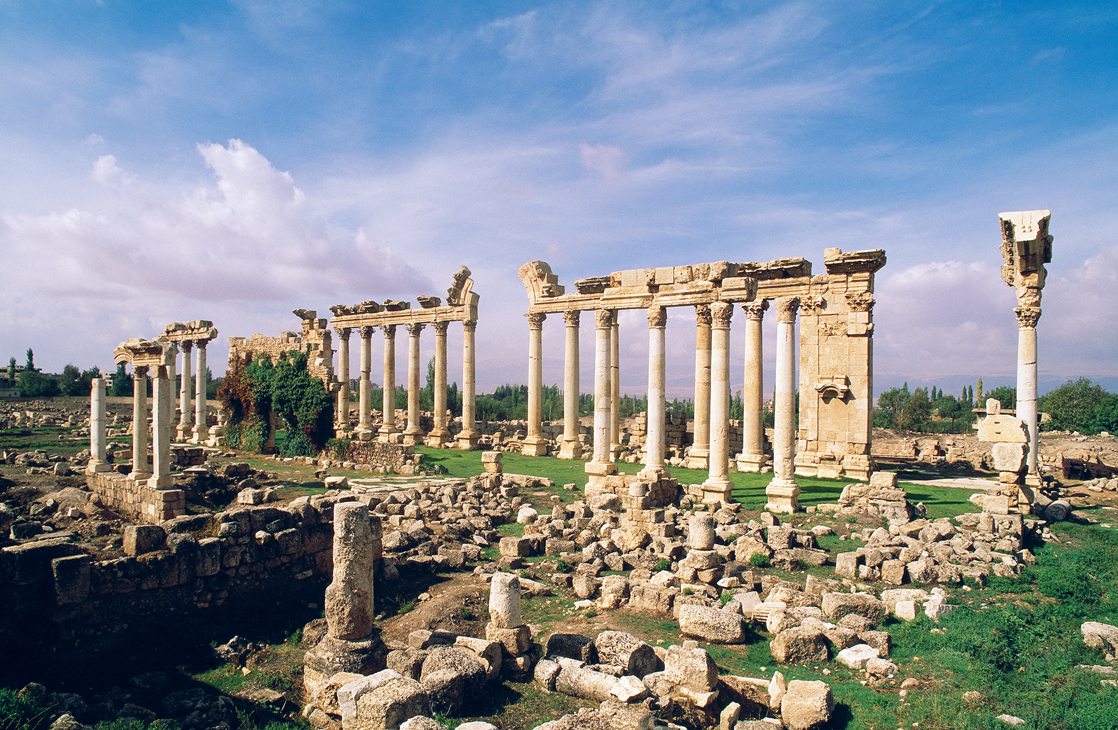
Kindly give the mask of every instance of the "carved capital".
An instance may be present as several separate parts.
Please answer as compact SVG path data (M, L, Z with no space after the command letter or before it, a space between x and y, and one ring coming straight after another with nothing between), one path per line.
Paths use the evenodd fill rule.
M815 315L827 308L827 300L822 296L801 298L799 307L801 316L806 316Z
M147 376L149 371L149 366L145 365L134 365L133 368L134 373L134 377L142 378Z
M848 293L845 295L849 309L854 312L867 312L871 311L875 303L872 293L867 292L861 293Z
M1019 307L1014 309L1015 314L1020 328L1035 328L1041 315L1042 311L1040 307Z
M362 340L371 340L372 335L375 331L375 327L368 325L364 325L359 328L359 334Z
M185 355L189 355L193 345L192 341L186 340L179 343L182 350Z
M339 338L343 340L348 340L352 332L352 328L348 327L334 327L334 329Z
M801 301L799 297L781 297L776 299L777 323L794 324Z
M388 324L386 325L382 325L382 330L384 334L386 340L390 340L395 338L397 324Z
M706 304L695 305L695 309L697 326L704 326L708 327L711 325L712 321L710 306Z
M541 312L534 312L526 315L529 323L530 330L540 330L546 318L546 314Z
M665 306L654 305L647 310L647 317L649 326L654 328L659 327L665 327L667 318Z
M729 328L731 319L733 312L733 307L732 303L726 302L715 302L710 305L712 320L712 326L716 328Z
M612 327L614 321L613 310L600 309L595 311L595 319L596 327L600 329L604 329Z
M410 337L417 338L426 326L425 323L415 322L417 323L407 323L405 325Z
M469 332L473 332L476 330L477 320L475 319L467 319L462 321L463 330Z
M449 323L448 321L439 321L432 324L434 330L437 337L445 337L448 329Z
M572 327L578 327L580 323L580 316L581 312L578 310L566 311L563 315L565 324Z
M768 300L762 300L745 303L742 303L742 310L746 313L747 320L761 322L763 319L764 312L769 308Z

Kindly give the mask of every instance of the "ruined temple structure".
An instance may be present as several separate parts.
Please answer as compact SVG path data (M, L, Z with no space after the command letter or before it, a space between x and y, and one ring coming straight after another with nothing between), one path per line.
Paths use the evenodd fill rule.
M578 331L581 311L593 311L596 325L594 458L585 467L592 477L587 489L624 493L614 462L619 439L619 334L616 312L622 309L647 309L650 333L648 433L644 475L664 474L664 346L665 306L693 306L697 319L694 440L686 466L709 469L701 497L705 501L729 501L728 469L729 329L735 302L745 311L746 331L743 449L735 458L740 471L761 471L767 468L762 420L762 318L771 300L775 305L778 327L773 472L768 508L778 512L796 510L798 490L794 475L867 479L873 468L870 453L872 426L872 318L874 273L886 263L884 250L845 253L835 247L825 251L826 275L811 276L811 263L799 257L763 263L716 263L623 271L576 281L568 294L546 263L535 260L518 270L529 297L529 390L528 433L521 450L528 455L546 454L547 444L540 435L542 378L542 326L547 314L563 313L566 329L564 433L559 456L577 457ZM794 435L792 425L796 390L800 391L799 430ZM795 322L800 317L798 384L796 379Z
M354 305L337 305L329 307L335 316L330 320L339 340L338 415L337 429L339 437L351 436L367 441L375 436L380 442L441 447L455 443L462 450L476 449L479 437L475 427L475 340L479 295L473 292L469 269L463 265L454 276L445 303L438 297L418 296L419 309L411 309L411 302L390 300L381 303L367 301ZM446 340L449 322L461 322L463 327L463 355L462 428L456 439L448 428ZM434 427L425 437L420 428L419 394L420 388L420 334L429 323L435 333ZM397 325L404 325L409 335L407 427L401 433L395 422L395 338ZM383 424L374 434L371 416L371 339L376 328L380 328L385 337L384 357ZM358 425L350 433L349 410L349 337L355 328L361 336Z
M177 430L177 438L181 441L187 441L197 444L206 444L210 437L207 421L207 366L206 349L209 342L216 338L218 333L212 322L205 320L195 320L185 324L176 322L166 325L159 340L177 343L182 353L181 381L179 401L180 417ZM197 346L197 356L194 410L191 409L191 350Z
M299 333L288 331L282 332L279 337L268 337L258 333L249 338L229 337L229 369L233 368L236 362L248 356L254 359L261 354L267 354L274 362L283 352L302 352L307 354L307 366L309 374L322 380L329 391L334 381L332 338L327 319L318 317L315 310L295 309L292 313L300 318L302 326Z

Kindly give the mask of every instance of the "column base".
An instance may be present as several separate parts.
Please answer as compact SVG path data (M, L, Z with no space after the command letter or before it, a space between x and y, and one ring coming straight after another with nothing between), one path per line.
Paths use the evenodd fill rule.
M610 448L610 455L612 460L616 461L621 451L621 445L617 443L611 443Z
M419 429L411 429L409 428L402 433L402 443L411 446L423 444L424 439L424 435Z
M181 442L187 442L193 435L194 431L192 423L177 426L176 439Z
M441 448L452 441L452 435L445 429L435 429L430 432L425 440L424 445L434 448Z
M798 499L800 488L794 480L778 478L773 479L766 488L766 495L768 499L765 509L770 512L782 514L791 514L799 510Z
M106 462L91 460L87 462L86 473L100 473L113 471L113 465Z
M875 468L875 464L871 457L863 454L848 454L843 458L842 475L845 478L849 478L861 481L868 481Z
M584 472L589 475L602 477L611 475L617 473L617 465L613 462L607 462L589 461L584 466Z
M526 438L521 445L521 454L527 456L537 457L546 455L548 445L546 440L538 436L532 436Z
M193 429L193 438L190 439L190 443L194 443L200 445L205 443L209 437L209 430L208 426L203 426L195 425Z
M388 426L383 426L376 431L378 441L382 443L389 443L393 442L392 436L401 432L393 424Z
M732 502L731 494L733 486L732 482L725 478L709 478L700 485L702 490L702 502L705 504L727 504Z
M560 443L560 450L557 456L559 459L572 460L581 458L583 451L583 447L581 442L577 440L569 441L565 440Z
M150 488L162 490L174 486L174 481L170 475L160 476L154 476L154 475L147 479L147 484Z
M353 431L353 437L360 441L369 441L373 438L374 434L371 428L359 426Z
M478 445L479 436L476 431L471 430L469 431L463 431L458 434L455 441L459 450L467 451L476 450Z
M754 473L764 473L772 470L767 455L763 454L750 454L742 453L737 456L736 461L737 468L739 472Z
M671 479L670 473L665 465L646 466L639 471L637 476L643 479L647 479L654 482L657 482L663 479Z
M705 470L709 469L709 449L703 448L696 448L692 446L682 464L684 468L699 470Z
M151 478L152 474L149 472L136 472L134 471L129 473L127 477L130 481L137 482L145 482Z

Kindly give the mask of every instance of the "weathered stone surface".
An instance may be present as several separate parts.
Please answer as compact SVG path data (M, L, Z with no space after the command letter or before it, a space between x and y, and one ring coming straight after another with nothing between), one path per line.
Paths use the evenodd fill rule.
M618 679L609 675L588 669L571 666L562 668L556 679L555 686L556 691L563 694L599 702L614 698L613 691Z
M406 678L395 678L381 684L361 695L357 701L356 714L354 721L347 730L391 730L400 726L406 719L418 715L430 716L431 712L427 693L420 683Z
M428 693L431 708L435 713L451 714L458 710L467 699L481 691L487 680L487 670L473 652L463 648L444 646L432 648L423 663L420 681Z
M1090 648L1104 651L1107 655L1118 655L1118 626L1111 625L1099 622L1087 621L1080 626L1084 642Z
M613 665L621 667L625 673L639 678L657 669L658 660L651 646L630 633L618 631L602 631L594 641L598 654L600 663Z
M702 605L682 605L679 609L679 626L683 634L711 642L726 644L738 644L744 642L746 637L746 622L742 615Z
M782 663L811 662L827 661L828 651L825 635L820 631L809 627L796 627L787 630L774 637L770 643L770 652L775 660Z
M495 573L492 578L490 590L489 610L490 622L499 628L510 629L522 625L520 587L518 576L508 573Z
M718 668L707 651L698 647L689 649L676 645L668 646L665 658L664 676L670 681L699 692L710 692L716 687L718 679Z
M877 649L866 644L857 644L839 652L835 657L836 661L852 669L861 669L869 659L875 659L879 657L879 653Z
M335 504L334 511L333 580L326 590L325 612L331 637L348 641L360 641L370 636L372 629L374 598L373 577L372 533L369 522L369 511L367 505L357 502Z
M840 593L823 594L822 607L823 613L830 619L836 621L849 614L857 614L865 617L875 622L880 622L888 613L886 605L881 601L868 594L860 593L856 594Z
M834 708L834 698L830 687L825 682L793 680L789 682L787 690L781 702L781 718L787 730L806 730L820 726L829 720Z
M546 639L544 652L546 657L566 657L578 660L588 664L598 664L598 653L594 641L588 637L578 634L555 632Z

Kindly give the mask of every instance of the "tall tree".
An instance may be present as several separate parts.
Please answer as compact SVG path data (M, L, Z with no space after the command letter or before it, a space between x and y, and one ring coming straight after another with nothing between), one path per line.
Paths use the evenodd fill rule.
M34 362L34 354L32 348L28 348L26 352L26 361L25 370L30 371L35 371Z

